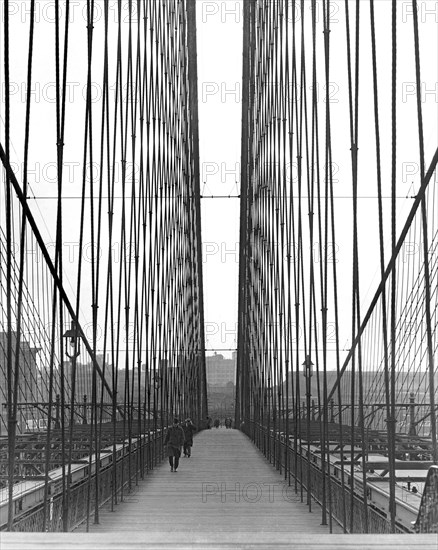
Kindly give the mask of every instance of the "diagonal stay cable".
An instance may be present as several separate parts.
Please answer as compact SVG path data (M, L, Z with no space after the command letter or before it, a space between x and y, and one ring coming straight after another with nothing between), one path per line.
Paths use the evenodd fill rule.
M112 398L112 391L108 383L104 378L100 367L93 353L93 350L88 342L74 310L62 284L47 249L38 227L27 203L24 195L21 189L14 172L11 167L2 144L0 142L0 158L10 181L19 200L24 213L34 234L48 268L56 286L69 313L72 318L77 325L78 331L80 336L83 341L87 351L92 359L93 365L97 372L101 377L104 384L109 393Z
M328 397L329 401L339 385L340 378L345 371L351 358L357 344L362 335L386 283L386 282L392 271L393 266L402 247L410 227L427 189L438 163L438 148L434 154L428 169L423 180L407 218L385 271L369 307L362 321L362 323L340 370L340 376L332 388Z

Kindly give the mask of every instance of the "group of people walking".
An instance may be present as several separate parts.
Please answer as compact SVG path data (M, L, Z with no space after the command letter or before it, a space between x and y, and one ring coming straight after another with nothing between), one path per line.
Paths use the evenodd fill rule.
M178 418L174 418L173 423L168 429L165 438L164 443L167 447L167 452L171 469L171 472L176 472L179 465L179 461L181 456L181 447L183 450L184 456L188 458L191 456L191 451L193 444L193 434L197 429L189 417L180 425ZM232 418L226 418L224 422L227 429L232 429ZM214 426L219 429L221 422L217 417L214 422ZM207 428L211 430L211 418L207 417L206 422Z
M171 468L171 472L176 472L179 465L179 461L181 454L181 448L183 448L184 456L189 457L191 456L191 449L193 445L193 433L197 430L190 418L186 419L181 426L178 419L174 417L173 425L168 428L165 438L164 443L167 447L169 462Z
M232 427L232 419L233 418L229 417L224 419L224 424L227 429L231 429ZM213 424L215 428L219 428L221 425L221 420L218 418L216 418ZM212 425L212 421L210 417L207 417L206 421L207 427L207 429L211 429Z

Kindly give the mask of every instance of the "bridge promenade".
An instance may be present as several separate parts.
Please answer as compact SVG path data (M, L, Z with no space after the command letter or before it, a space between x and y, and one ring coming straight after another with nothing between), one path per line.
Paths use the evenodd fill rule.
M220 541L223 533L243 535L250 533L262 534L267 537L274 537L274 533L291 537L296 533L319 533L323 535L328 533L328 527L320 525L321 521L319 509L311 514L295 492L241 431L222 428L202 431L195 439L192 457L182 457L177 473L171 473L167 460L154 470L116 508L115 513L110 511L110 506L104 507L100 515L100 523L96 525L90 524L90 532L97 533L128 531L138 531L146 534L179 534L188 541L192 537L217 535Z
M383 549L388 548L437 550L437 535L344 535L340 527L334 524L334 533L330 535L328 526L321 525L320 509L314 504L312 514L300 497L240 430L213 429L201 432L195 439L192 458L181 457L178 473L171 473L167 459L136 485L112 511L109 503L101 508L100 524L93 524L91 519L88 534L84 524L72 533L2 533L0 548L4 550L45 550L78 549L85 550L174 548L207 548L211 549L244 548L295 548L306 549L319 548L328 549L341 548Z

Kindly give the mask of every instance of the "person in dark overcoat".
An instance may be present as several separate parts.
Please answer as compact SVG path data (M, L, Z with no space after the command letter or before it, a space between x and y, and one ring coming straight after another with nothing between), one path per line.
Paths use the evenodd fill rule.
M183 446L185 438L183 429L179 424L179 420L176 418L174 418L173 425L168 428L165 438L164 443L167 447L169 462L171 468L171 472L176 472L179 465L179 459L181 455L181 447Z
M185 438L183 450L185 456L190 457L191 455L191 449L193 445L193 434L197 429L192 422L190 418L187 418L183 426L184 434Z

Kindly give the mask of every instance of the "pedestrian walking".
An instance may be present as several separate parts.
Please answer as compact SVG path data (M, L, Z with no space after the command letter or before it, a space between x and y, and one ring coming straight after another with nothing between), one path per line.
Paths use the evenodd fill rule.
M168 428L167 432L165 437L164 444L167 445L167 450L169 459L169 463L171 467L171 472L176 472L179 465L179 459L181 455L181 447L183 446L185 437L184 432L182 428L179 424L179 420L176 418L174 418L172 426Z
M189 457L191 456L191 449L193 445L193 434L197 429L192 422L190 418L187 418L183 426L184 435L185 437L183 451L184 449L184 456Z
M219 428L220 424L220 421L217 417L214 422L214 424L215 428Z

